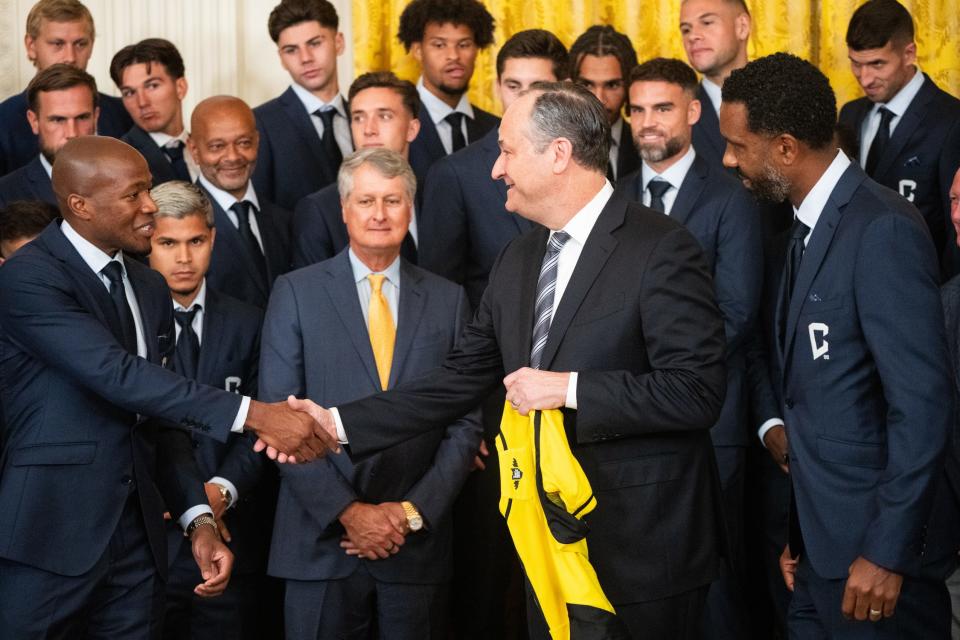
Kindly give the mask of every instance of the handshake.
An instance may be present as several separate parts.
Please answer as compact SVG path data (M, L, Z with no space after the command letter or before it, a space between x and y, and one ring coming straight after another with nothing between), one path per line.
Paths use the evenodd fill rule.
M283 463L307 462L323 456L329 451L338 452L340 448L334 419L330 412L309 400L299 400L291 395L285 402L267 403L251 400L245 427L258 437L253 449L258 452L266 450L269 457Z

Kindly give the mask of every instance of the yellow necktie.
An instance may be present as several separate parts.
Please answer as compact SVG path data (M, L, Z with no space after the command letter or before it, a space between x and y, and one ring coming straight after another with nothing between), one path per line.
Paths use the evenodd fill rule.
M385 277L383 274L371 274L367 276L371 285L371 294L368 312L368 327L372 349L377 367L382 389L387 389L391 370L396 331L388 302L382 292L382 288Z

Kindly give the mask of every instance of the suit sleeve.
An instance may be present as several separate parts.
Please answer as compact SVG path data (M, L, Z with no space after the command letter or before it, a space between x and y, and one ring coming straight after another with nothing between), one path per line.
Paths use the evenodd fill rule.
M628 437L642 434L709 429L717 421L723 401L726 385L724 358L725 345L722 322L714 297L713 287L704 256L696 240L684 228L677 228L664 236L653 250L646 265L640 268L640 316L637 331L643 332L650 372L638 374L624 370L579 372L577 391L577 436L580 443L592 442L604 437Z
M904 572L915 562L916 552L910 549L918 539L929 514L935 479L939 476L944 452L951 428L953 395L934 252L930 239L919 220L911 221L905 216L882 216L865 229L857 256L854 293L861 329L879 375L886 404L887 464L877 483L876 518L867 529L861 555L873 562L894 571Z
M159 428L158 443L158 468L157 485L168 511L175 521L191 507L208 504L208 500L204 487L205 480L194 457L192 442L188 432L175 426L161 424Z
M745 349L746 371L746 379L750 401L752 433L767 421L774 418L780 418L782 414L773 385L768 358L773 356L766 350L762 332L759 329L748 336Z
M468 244L465 205L463 199L463 190L456 171L452 164L445 157L432 165L425 180L423 202L419 219L421 240L418 257L419 266L459 284L463 284L466 279L466 249Z
M311 265L333 257L335 252L323 211L312 194L298 201L293 216L292 234L293 250L293 268L297 269Z
M736 189L724 210L719 229L714 278L717 303L723 316L728 353L736 352L742 348L747 337L754 329L762 289L763 265L761 226L757 208L750 195L743 189Z
M262 198L274 202L279 201L276 197L273 154L267 129L262 120L262 116L257 114L256 121L259 137L257 160L252 178L258 198Z

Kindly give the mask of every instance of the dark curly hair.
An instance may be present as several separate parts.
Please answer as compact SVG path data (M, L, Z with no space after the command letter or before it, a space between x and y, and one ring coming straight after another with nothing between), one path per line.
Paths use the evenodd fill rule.
M479 0L412 0L401 13L397 37L408 52L414 43L422 41L428 23L464 25L472 31L474 40L481 49L493 44L494 18Z
M277 44L281 32L287 28L303 22L317 21L322 27L336 31L339 26L339 18L334 6L326 0L282 0L271 12L268 19L268 31L272 40Z
M869 0L854 11L851 17L846 35L846 41L849 48L855 51L860 51L885 47L887 43L892 42L896 45L906 45L914 40L915 33L913 20L907 9L896 0Z
M630 85L636 82L659 81L678 85L687 92L693 95L697 93L699 85L698 78L692 67L677 59L659 57L649 60L635 67L630 71L629 80Z
M607 25L593 25L575 40L569 51L570 65L570 78L575 81L579 80L581 64L585 56L590 55L598 57L612 56L616 57L620 64L622 77L625 82L628 74L638 63L636 52L628 36Z
M832 143L837 115L835 95L826 76L812 64L796 56L785 53L776 53L753 61L741 69L733 71L722 87L722 100L726 103L742 103L747 109L747 127L751 132L771 136L787 133L814 149L821 149Z

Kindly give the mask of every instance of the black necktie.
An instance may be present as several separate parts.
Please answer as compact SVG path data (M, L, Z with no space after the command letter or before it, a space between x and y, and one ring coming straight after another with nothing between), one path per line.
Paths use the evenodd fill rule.
M183 141L178 140L171 141L171 146L164 146L162 150L172 166L176 179L190 182L190 175L184 157Z
M869 176L873 177L880 159L890 138L890 123L896 115L885 107L879 107L879 112L881 120L877 131L872 141L869 149L865 166L865 171Z
M654 179L649 182L647 188L651 195L650 208L665 213L665 204L663 198L665 194L672 186L668 181Z
M175 310L174 315L176 322L181 327L177 342L174 362L176 371L186 377L195 379L197 374L197 367L200 346L198 337L193 328L193 321L197 313L201 308L198 304L186 311Z
M342 153L336 140L334 128L334 119L337 111L331 107L327 107L316 110L313 114L321 118L323 125L323 133L321 139L322 145L327 155L333 160L335 165L339 166L343 160Z
M111 261L100 271L109 281L109 292L118 315L122 336L121 344L133 355L138 354L136 329L134 319L126 297L125 286L123 280L123 269L119 261Z
M256 268L262 277L265 284L267 281L267 270L263 252L252 231L249 220L250 212L252 205L247 201L243 201L236 203L229 208L237 215L238 225L238 229L241 239L249 252Z
M451 126L452 140L452 152L458 151L466 146L466 141L463 134L462 128L463 114L458 112L454 112L447 115L444 119Z
M779 319L779 333L781 350L785 347L786 321L794 288L804 252L804 239L809 232L809 227L797 218L791 230L791 238L784 267L784 272L781 293Z

